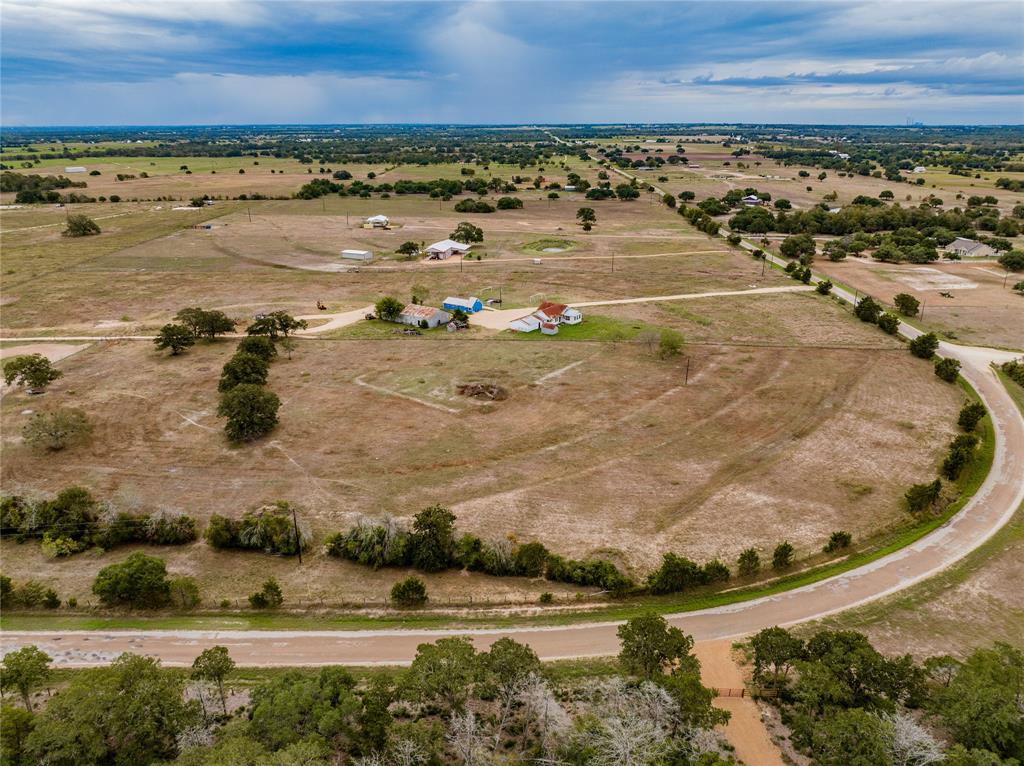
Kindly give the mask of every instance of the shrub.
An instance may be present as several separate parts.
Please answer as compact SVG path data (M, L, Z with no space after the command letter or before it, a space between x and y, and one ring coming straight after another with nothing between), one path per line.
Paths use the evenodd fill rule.
M918 336L910 341L909 345L909 349L914 356L925 359L931 359L934 355L938 347L939 343L937 336L933 333L927 333Z
M248 511L237 521L215 514L211 518L205 534L206 540L212 547L251 550L261 550L267 553L282 555L296 555L299 551L299 543L303 549L309 548L310 536L304 525L300 526L296 539L296 524L291 505L283 500Z
M633 586L632 581L618 570L613 563L602 560L577 560L565 559L553 553L547 561L547 577L553 581L570 583L583 586L596 587L616 593L624 592Z
M896 307L900 314L907 317L912 317L917 315L920 305L920 301L915 297L909 294L903 293L895 295L893 300Z
M924 510L934 506L940 496L942 485L940 479L934 481L930 483L913 484L907 491L904 496L908 510L912 513L919 513Z
M702 569L704 580L708 584L727 581L731 575L729 568L724 563L717 559L705 563Z
M972 402L965 405L959 413L958 422L959 427L966 432L973 432L982 418L987 414L985 406L979 402Z
M514 555L514 562L517 575L529 577L538 577L543 576L547 560L550 554L544 545L538 542L532 542L517 546Z
M684 341L683 336L679 332L669 328L665 328L661 330L659 338L658 354L660 358L664 360L677 356L682 353Z
M240 384L223 394L218 409L218 415L227 418L224 431L231 442L238 443L255 440L270 432L278 423L277 412L281 402L274 393L266 390L261 386L253 384Z
M137 552L132 554L123 562L107 566L100 570L92 587L93 592L108 606L125 606L144 609L161 607L167 604L170 598L170 585L167 579L166 567L163 560Z
M339 533L329 536L325 541L326 552L330 555L356 562L376 569L385 566L404 566L410 564L411 554L411 543L410 534L393 519L389 518L378 524L366 519L360 519L354 527L346 533Z
M456 212L469 213L493 213L496 209L486 202L481 200L465 199L455 204L454 209Z
M92 426L84 412L79 409L62 408L51 411L35 413L24 427L22 433L23 439L26 444L36 449L48 451L59 451L86 440L92 431Z
M1002 371L1015 382L1019 385L1024 386L1024 359L1020 360L1011 360L1003 363L1001 366Z
M251 607L255 609L271 609L276 608L282 605L284 600L281 589L275 578L270 577L263 584L261 590L251 594L248 598Z
M44 601L46 594L46 588L40 583L36 581L30 580L15 588L13 594L13 601L21 607L30 609L40 606Z
M897 316L889 312L884 312L878 317L877 324L884 332L891 335L895 335L898 331L900 319Z
M861 321L869 323L877 323L879 316L882 312L881 306L869 296L864 296L855 306L854 313Z
M224 364L218 386L218 392L227 392L242 384L251 384L257 386L265 386L269 373L269 365L266 358L242 351L238 351Z
M554 599L552 592L543 592L538 599L540 604L549 604L553 603Z
M422 580L415 576L411 576L403 580L396 582L391 589L391 599L397 605L403 607L409 607L420 606L426 603L428 599L426 587Z
M759 555L754 548L748 548L741 552L737 561L737 568L738 574L742 577L747 577L756 575L760 572L761 564Z
M79 237L97 235L101 233L101 229L97 223L89 217L82 214L73 214L68 216L65 229L62 233L62 236L69 237Z
M60 607L61 601L56 591L51 588L45 591L42 603L43 606L48 609L56 609Z
M258 357L269 363L277 356L277 350L275 344L268 336L257 336L244 337L238 342L237 352Z
M974 434L962 434L955 437L950 444L948 453L944 460L940 469L942 476L951 481L955 481L972 458L979 439Z
M999 264L1009 271L1015 272L1024 271L1024 250L1014 249L1001 255L998 259Z
M169 584L170 590L170 602L176 607L180 609L192 609L200 603L201 599L197 582L193 577L187 576L183 576L172 579Z
M830 294L833 288L833 283L828 279L819 281L815 288L817 293L828 296Z
M774 569L784 569L792 566L794 555L794 548L787 540L776 546L773 553L772 565Z
M402 311L405 307L403 303L395 298L390 296L385 296L376 302L375 307L375 313L378 318L385 321L397 321Z
M701 567L691 560L670 552L664 554L661 566L649 575L647 583L650 592L656 595L680 592L689 588L705 584L706 581Z
M941 379L947 382L951 383L955 382L959 374L961 368L961 364L958 360L951 358L945 358L938 360L935 364L935 374Z
M838 550L848 547L852 541L852 537L850 533L845 531L837 531L832 533L827 544L824 546L823 551L826 553L832 553Z
M506 196L498 199L496 205L498 210L515 209L520 209L524 206L522 200L516 197L510 197Z

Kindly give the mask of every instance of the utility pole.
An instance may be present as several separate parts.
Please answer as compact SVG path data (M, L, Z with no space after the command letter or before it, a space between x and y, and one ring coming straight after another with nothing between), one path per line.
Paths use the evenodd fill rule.
M251 224L252 220L251 213L251 209L249 208L247 208L247 212L249 221Z
M684 376L684 386L688 384L688 378L690 366L690 358L688 355L686 359L686 364Z
M301 566L302 562L301 539L299 534L299 530L297 524L297 515L294 507L292 507L293 518L294 534L295 534L299 563Z

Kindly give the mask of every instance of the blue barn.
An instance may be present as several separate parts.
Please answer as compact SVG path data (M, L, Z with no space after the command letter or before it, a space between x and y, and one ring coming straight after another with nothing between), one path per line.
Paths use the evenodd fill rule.
M448 296L444 301L442 306L445 310L455 312L453 311L460 310L468 314L476 313L482 310L483 305L479 298L473 297L465 298Z

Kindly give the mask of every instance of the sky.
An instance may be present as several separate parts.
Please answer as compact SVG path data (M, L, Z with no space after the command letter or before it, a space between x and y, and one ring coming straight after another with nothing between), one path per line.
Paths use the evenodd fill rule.
M2 126L338 123L552 123L693 122L903 124L909 119L927 124L1024 124L1024 2L889 0L883 2L736 0L657 2L561 1L374 2L265 0L3 0L0 7L0 119Z

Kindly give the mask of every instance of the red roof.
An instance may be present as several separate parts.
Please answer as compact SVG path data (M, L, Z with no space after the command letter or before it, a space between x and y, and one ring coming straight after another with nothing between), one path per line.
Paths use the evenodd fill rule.
M549 322L543 322L542 321L541 326L546 329L557 329L557 325Z
M566 304L558 304L545 301L540 304L538 311L543 313L548 316L554 318L560 317L568 307Z

